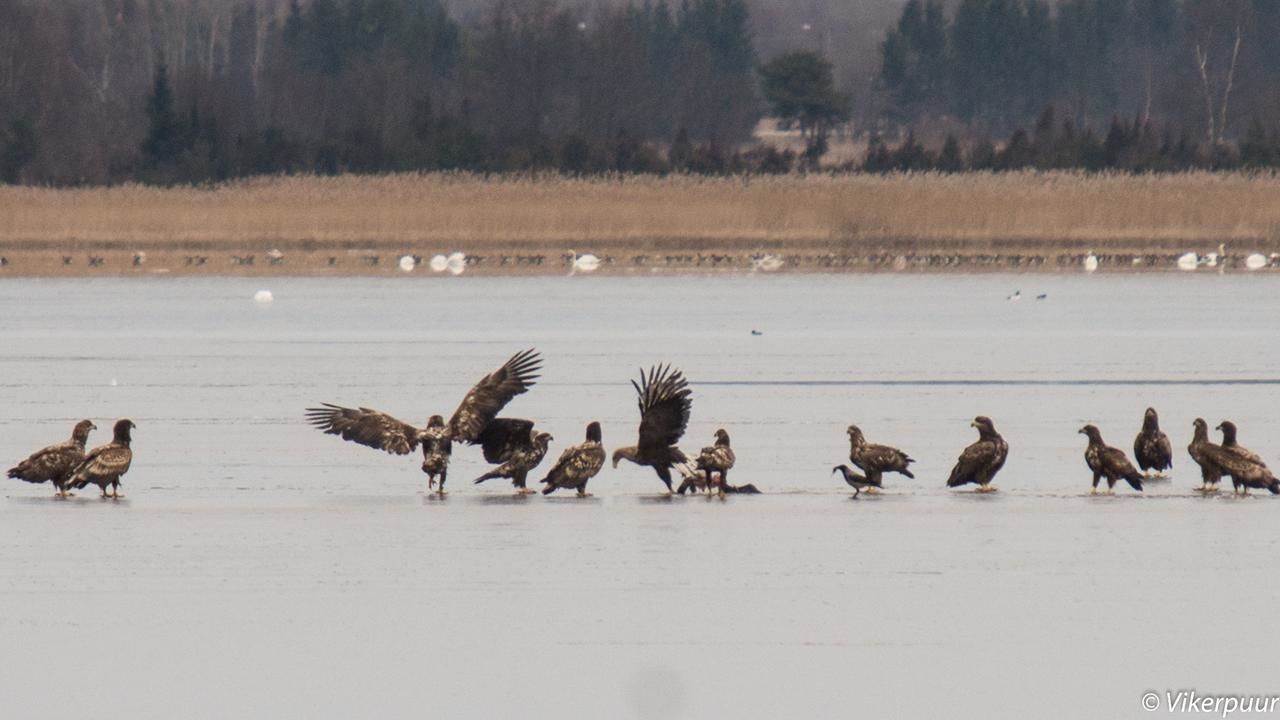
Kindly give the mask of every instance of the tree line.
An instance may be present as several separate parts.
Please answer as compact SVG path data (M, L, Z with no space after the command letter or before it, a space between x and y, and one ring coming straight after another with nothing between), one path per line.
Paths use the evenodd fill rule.
M204 182L257 174L413 171L424 170L692 173L786 172L817 169L835 132L867 142L860 159L823 167L853 171L1071 168L1141 171L1280 166L1280 43L1280 2L1258 0L908 0L882 38L872 95L860 92L823 51L844 41L824 33L823 48L804 47L760 57L748 0L634 0L582 7L549 0L493 0L455 17L441 0L0 0L0 181L37 183ZM789 152L753 140L752 130L764 114L800 131L804 150Z

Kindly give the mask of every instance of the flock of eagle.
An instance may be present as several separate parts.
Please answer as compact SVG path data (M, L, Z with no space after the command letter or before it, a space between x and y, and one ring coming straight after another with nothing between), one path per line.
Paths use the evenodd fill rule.
M421 429L377 410L326 404L306 411L307 421L327 434L393 454L407 455L422 447L429 488L443 495L454 441L481 446L485 461L498 466L474 480L478 484L494 478L509 478L519 493L534 492L526 488L527 476L544 461L552 436L536 430L531 420L497 417L508 403L534 385L541 367L540 355L532 349L518 353L474 385L447 423L442 415L433 415ZM691 460L678 446L690 420L691 392L682 373L668 365L657 365L634 382L641 417L636 445L616 449L611 457L615 469L622 459L653 469L670 493L760 493L754 485L731 486L726 479L736 460L726 430L716 430L714 442ZM88 419L77 423L69 440L39 450L7 472L9 477L33 483L51 482L60 497L95 483L104 497L119 497L119 482L132 463L130 419L115 422L112 442L86 451L88 436L97 427ZM1084 459L1093 474L1093 494L1105 477L1108 495L1120 479L1142 492L1144 479L1173 467L1170 439L1160 429L1156 410L1148 408L1133 448L1141 473L1120 449L1106 445L1096 425L1085 425L1079 432L1089 437ZM1224 436L1221 445L1209 441L1207 422L1197 417L1189 454L1201 469L1203 492L1213 492L1223 476L1231 476L1236 493L1258 488L1280 495L1280 483L1261 458L1236 442L1236 426L1228 420L1217 426ZM859 426L849 425L850 460L862 473L846 465L833 467L856 492L877 492L887 471L914 478L908 466L915 461L899 448L867 442ZM989 417L979 416L972 423L980 438L962 451L947 481L947 488L975 484L978 492L993 492L992 481L1007 459L1009 447ZM584 442L566 448L540 481L543 495L570 488L585 497L588 482L603 469L606 458L599 421L587 424ZM673 485L672 468L683 477L677 490Z

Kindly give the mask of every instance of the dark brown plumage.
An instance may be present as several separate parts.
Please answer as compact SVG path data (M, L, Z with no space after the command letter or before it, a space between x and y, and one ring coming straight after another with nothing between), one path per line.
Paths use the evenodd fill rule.
M1136 490L1141 492L1143 488L1142 477L1121 450L1106 445L1102 439L1099 429L1090 423L1077 431L1088 436L1089 442L1085 452L1086 463L1093 473L1093 482L1091 494L1096 494L1100 479L1106 477L1108 487L1107 494L1112 494L1116 480L1124 479Z
M132 460L131 441L131 430L137 426L131 420L121 419L116 422L113 428L113 439L111 443L96 447L88 452L66 483L66 487L72 489L81 489L91 483L99 486L103 497L108 497L107 488L109 484L112 488L111 497L116 498L123 497L118 491L121 477L130 469Z
M542 492L545 496L561 488L576 490L579 497L587 497L586 488L588 481L601 471L606 459L606 453L602 445L602 435L600 423L592 421L587 427L585 442L565 449L553 467L540 482L546 485Z
M958 487L969 483L978 484L978 492L989 492L995 490L989 486L995 476L1002 468L1008 456L1008 446L1005 440L995 429L992 420L985 416L978 416L970 424L979 431L979 439L962 451L947 481L947 487Z
M34 453L14 467L8 470L8 477L32 483L42 483L51 481L58 496L67 496L66 483L83 460L88 437L91 431L97 429L93 422L85 418L74 426L70 439L60 443L48 446Z
M1207 424L1203 418L1196 418L1193 424L1193 438L1187 449L1189 454L1201 469L1202 485L1199 490L1203 492L1217 492L1217 486L1224 472L1219 462L1219 455L1214 451L1222 449L1209 440Z
M424 429L419 429L387 414L367 408L354 409L326 403L317 408L307 408L307 421L327 434L339 435L346 440L394 454L410 454L421 442L424 451L423 471L428 474L429 488L434 488L439 477L438 491L443 495L453 440L482 445L486 459L496 463L505 463L520 443L521 432L528 438L533 425L530 421L515 419L496 420L497 414L516 396L525 392L535 384L542 361L535 349L529 349L513 355L505 364L480 380L468 393L447 424L440 415L433 415Z
M638 395L638 404L641 415L638 445L620 448L613 453L612 461L615 469L623 458L639 465L652 467L669 492L673 492L670 467L689 460L676 445L686 430L691 410L691 392L682 373L667 366L658 365L651 368L647 374L642 371L640 383L631 382Z
M904 452L891 446L867 443L860 428L855 425L848 425L847 432L850 442L850 461L866 474L869 489L882 487L882 473L887 472L897 472L909 478L915 479L907 466L915 461Z
M862 490L869 488L878 488L882 487L878 481L872 482L869 478L857 473L851 468L846 465L838 465L833 468L832 473L840 472L847 484L855 489L855 497L859 496Z
M1143 427L1134 440L1134 455L1139 467L1146 475L1150 470L1163 477L1163 471L1172 468L1172 448L1168 436L1160 430L1157 412L1152 408L1147 408L1144 415Z
M1233 422L1224 420L1217 428L1223 435L1223 440L1220 446L1221 454L1216 457L1225 474L1231 475L1234 491L1247 494L1249 488L1268 489L1274 494L1280 494L1280 485L1275 484L1275 478L1260 456L1237 443L1237 428Z
M554 439L549 433L535 432L531 423L521 420L508 422L517 423L519 428L524 431L524 437L522 441L518 439L519 435L508 437L505 432L500 434L491 432L503 420L497 420L481 435L486 461L502 463L498 467L477 478L474 483L479 484L491 479L502 477L510 478L518 493L529 492L526 487L527 474L544 459L550 441Z
M708 492L712 486L712 473L718 473L719 477L718 485L720 495L725 495L727 482L727 472L735 466L736 456L730 445L730 439L725 429L718 429L715 434L715 441L713 445L702 449L695 463L695 467L705 474L705 479Z

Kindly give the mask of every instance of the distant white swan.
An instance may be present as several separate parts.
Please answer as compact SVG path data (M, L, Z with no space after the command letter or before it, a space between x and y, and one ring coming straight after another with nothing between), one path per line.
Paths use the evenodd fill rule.
M1085 272L1093 272L1097 270L1099 265L1098 258L1092 253L1090 253L1084 258L1083 265Z
M784 261L781 256L770 254L753 257L753 270L769 272L777 271L783 267Z
M447 260L447 268L452 275L460 275L465 269L466 257L464 253L460 252L455 252L450 254Z
M1268 262L1268 258L1260 253L1255 253L1248 256L1245 263L1246 268L1252 271L1261 269L1267 266Z
M1195 270L1199 263L1199 259L1196 253L1192 252L1188 252L1178 258L1177 265L1180 270L1189 271Z
M1022 296L1020 290L1015 290L1015 292L1005 298L1010 301L1016 301L1021 300Z
M433 256L429 263L430 269L435 272L444 272L448 267L448 259L446 256L438 254L438 255Z
M273 302L274 299L273 294L270 290L262 289L256 292L253 298L256 303L265 304Z
M410 272L414 270L416 266L416 259L411 255L405 255L400 258L398 265L401 270L405 272Z
M579 271L584 272L592 272L598 269L600 265L600 261L598 257L593 254L589 253L580 256L576 254L576 250L570 250L571 259L570 260L571 267L569 275L572 275Z

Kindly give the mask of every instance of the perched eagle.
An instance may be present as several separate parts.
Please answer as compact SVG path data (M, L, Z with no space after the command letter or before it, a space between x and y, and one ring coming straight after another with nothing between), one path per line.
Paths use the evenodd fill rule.
M540 482L547 485L542 491L545 496L560 488L575 489L580 498L588 495L585 491L588 481L601 471L606 459L606 453L602 445L602 435L600 423L593 421L587 426L585 442L565 449L553 467Z
M439 475L438 491L443 494L453 441L485 445L487 457L502 457L503 448L514 448L522 431L527 436L533 424L526 420L496 420L497 414L516 396L525 392L534 385L542 361L536 350L530 349L513 355L504 365L483 378L471 389L448 422L439 415L432 415L426 428L420 429L379 411L366 408L348 408L327 403L317 408L307 408L307 421L327 434L340 435L342 439L398 455L410 454L422 443L424 456L422 468L429 478L429 487L436 487L435 480ZM500 458L490 462L507 462Z
M528 473L540 464L545 456L550 441L554 439L549 433L533 431L533 423L523 420L497 419L482 433L481 444L486 461L501 465L475 479L474 483L479 484L491 479L503 477L511 479L514 488L521 494L534 491L526 489L526 480Z
M131 430L137 426L131 420L121 419L116 422L113 428L113 439L111 443L96 447L87 454L75 469L65 485L69 489L82 489L91 483L99 486L103 498L107 497L107 485L112 487L111 497L115 498L124 497L118 493L120 478L130 469L132 459L131 442Z
M832 473L841 472L846 483L855 489L855 497L857 497L863 489L872 488L883 488L878 479L873 483L870 479L857 473L851 468L846 465L838 465L833 468Z
M995 489L989 486L994 477L1004 465L1008 454L1008 445L1002 436L996 431L990 417L978 416L970 424L979 431L979 439L964 450L959 457L947 481L947 487L958 487L968 483L978 484L977 492L989 492Z
M668 494L673 492L670 468L675 465L688 462L688 458L676 445L685 432L691 411L690 391L687 382L680 371L667 366L658 365L651 368L647 374L641 371L641 383L631 382L639 397L638 404L641 416L638 445L619 448L612 455L613 468L617 467L622 458L639 465L652 467L667 488Z
M1247 493L1249 488L1270 489L1272 493L1277 493L1276 486L1272 484L1274 478L1261 457L1237 443L1237 428L1232 421L1224 421L1216 428L1223 433L1223 440L1220 447L1224 454L1218 457L1225 474L1232 476L1234 491ZM1241 462L1234 462L1238 458Z
M712 473L719 473L718 485L720 489L720 496L724 495L727 482L727 472L735 466L736 456L730 445L730 439L725 429L718 429L714 435L715 439L713 446L703 448L695 462L695 467L705 474L707 488L708 492L712 486Z
M897 472L909 478L915 479L907 466L915 461L901 450L885 445L867 443L861 430L855 425L849 425L847 429L851 447L850 452L850 461L866 474L869 488L877 488L882 487L882 473L887 472ZM868 492L875 491L868 488Z
M1134 455L1143 474L1146 475L1153 470L1158 476L1163 476L1165 470L1172 468L1172 449L1168 436L1159 429L1158 415L1153 408L1146 408L1142 429L1136 437L1134 443Z
M34 453L14 467L8 470L8 477L19 479L32 483L41 483L51 481L58 496L64 497L68 494L64 488L75 470L84 459L87 440L91 431L98 429L91 420L86 419L79 422L74 426L70 439L60 443L48 446Z
M1089 442L1085 454L1086 463L1093 473L1093 483L1091 494L1097 494L1098 483L1103 476L1107 479L1107 494L1113 494L1113 489L1117 480L1124 479L1136 490L1141 492L1143 488L1142 477L1121 450L1106 445L1102 439L1098 428L1089 423L1077 432L1088 436Z
M1217 492L1218 484L1224 472L1219 460L1221 447L1209 441L1207 423L1203 418L1196 418L1193 424L1194 433L1193 438L1187 449L1189 454L1201 469L1202 481L1201 492Z

